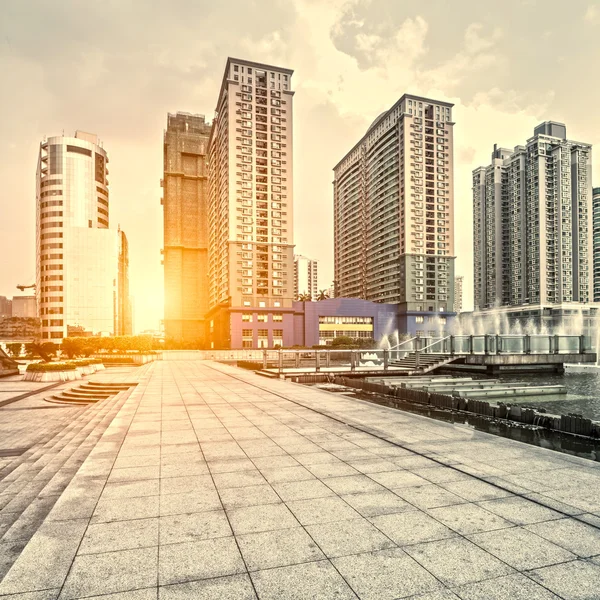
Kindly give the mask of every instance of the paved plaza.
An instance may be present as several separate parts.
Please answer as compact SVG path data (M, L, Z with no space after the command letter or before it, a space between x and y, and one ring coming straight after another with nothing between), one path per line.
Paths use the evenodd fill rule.
M90 378L99 382L137 382L138 386L91 406L46 408L42 393L0 407L0 599L43 600L90 598L110 600L251 600L359 599L480 600L585 600L600 599L600 463L589 461L311 388L208 361L166 360L135 368L109 369Z

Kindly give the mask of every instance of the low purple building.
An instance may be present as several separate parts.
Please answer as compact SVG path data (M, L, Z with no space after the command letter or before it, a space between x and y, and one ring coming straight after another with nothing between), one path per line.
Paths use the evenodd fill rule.
M250 308L228 312L227 319L222 321L213 317L208 337L215 340L213 348L266 348L300 346L330 345L336 337L372 339L379 343L386 337L393 346L400 335L442 336L455 313L433 314L429 312L405 313L399 311L399 305L379 303L353 298L335 298L316 302L293 302L293 307L274 310L266 307Z

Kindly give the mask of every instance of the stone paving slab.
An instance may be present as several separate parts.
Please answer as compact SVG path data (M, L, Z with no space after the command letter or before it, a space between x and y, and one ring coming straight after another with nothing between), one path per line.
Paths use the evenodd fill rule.
M284 381L261 378L253 373L209 361L164 361L136 370L138 383L105 430L89 443L81 463L71 462L72 478L27 546L5 546L19 556L0 584L0 599L43 600L94 598L107 600L272 599L456 600L501 599L600 599L600 464ZM36 502L49 502L40 490L25 509L22 529L37 515ZM93 380L125 380L125 375L107 371ZM60 491L61 470L53 475ZM15 525L0 518L0 527Z

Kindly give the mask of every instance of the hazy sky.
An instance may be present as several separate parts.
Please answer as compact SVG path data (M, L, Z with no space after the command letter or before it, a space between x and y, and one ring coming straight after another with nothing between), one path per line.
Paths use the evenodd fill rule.
M547 119L566 122L568 137L593 144L600 143L600 0L507 0L500 2L429 0L422 2L399 0L211 0L107 0L98 3L79 0L0 0L0 295L14 296L16 284L35 281L35 172L39 141L45 136L73 134L76 128L98 133L110 158L111 227L121 226L129 236L131 286L135 304L136 329L156 328L162 315L162 212L161 208L162 138L167 112L187 111L212 117L227 55L294 68L295 110L295 251L320 260L320 287L328 287L333 277L332 167L363 134L373 119L406 92L455 102L455 218L457 273L465 275L465 307L472 306L472 226L471 169L489 162L493 143L510 147L526 141L537 123ZM599 160L594 158L594 182L600 184Z

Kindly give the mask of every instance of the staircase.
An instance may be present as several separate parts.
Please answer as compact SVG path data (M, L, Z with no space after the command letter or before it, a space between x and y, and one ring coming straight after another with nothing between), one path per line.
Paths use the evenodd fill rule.
M417 365L417 353L413 351L408 354L403 358L399 360L390 360L388 365L396 368L400 368L407 371L409 375L423 374L431 372L440 367L453 362L460 357L447 354L421 353L419 357L418 366Z
M133 383L99 383L89 382L67 390L63 390L59 393L45 399L46 402L61 404L66 404L75 405L79 404L83 405L95 403L101 400L107 399L121 391L125 391L137 384Z
M91 382L84 386L84 399L60 395L61 401L72 405L98 403L80 411L75 418L66 425L52 431L0 469L0 582L12 566L22 550L44 521L118 412L129 395L128 391L138 383L118 384L100 384Z

